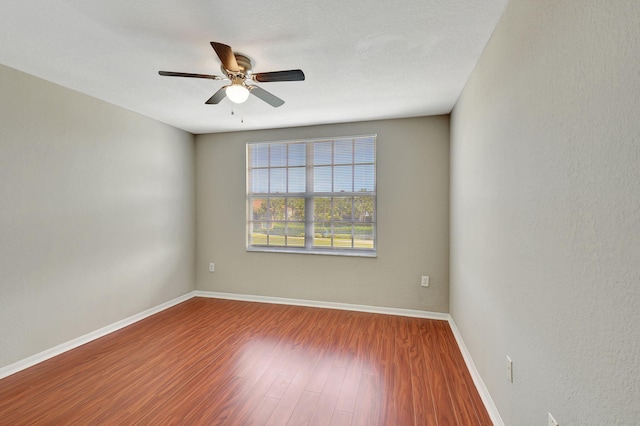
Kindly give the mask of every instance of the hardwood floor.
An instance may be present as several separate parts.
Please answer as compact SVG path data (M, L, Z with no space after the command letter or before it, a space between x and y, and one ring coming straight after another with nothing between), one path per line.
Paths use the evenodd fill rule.
M447 322L368 313L200 298L194 298L111 334L8 377L0 381L0 423L4 425L114 424L135 425L449 425L490 425L491 421L474 386Z

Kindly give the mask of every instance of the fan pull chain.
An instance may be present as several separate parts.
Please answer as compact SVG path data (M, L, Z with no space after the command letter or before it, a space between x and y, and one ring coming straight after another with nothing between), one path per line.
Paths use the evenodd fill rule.
M240 113L240 117L241 119L240 121L243 125L244 121L244 114L241 108ZM231 110L231 114L232 116L235 115L235 111L233 110Z

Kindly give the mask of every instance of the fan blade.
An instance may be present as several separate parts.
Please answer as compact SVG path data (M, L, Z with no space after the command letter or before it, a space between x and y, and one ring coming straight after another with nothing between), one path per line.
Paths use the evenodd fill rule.
M279 71L273 72L259 73L253 74L252 78L256 81L261 82L274 82L297 81L305 81L305 76L302 70L298 69L294 70Z
M214 75L199 74L189 73L178 72L164 71L158 71L159 75L164 76L188 77L195 78L200 78L216 80L221 80L224 78Z
M255 96L274 107L278 107L284 104L284 101L276 96L265 90L257 86L248 86L251 94L255 95Z
M230 46L221 43L213 42L209 42L215 51L219 58L224 68L230 71L239 72L240 70L235 57L233 51Z
M229 86L224 86L218 90L214 95L205 102L205 104L217 104L220 102L225 98L226 94L226 88Z

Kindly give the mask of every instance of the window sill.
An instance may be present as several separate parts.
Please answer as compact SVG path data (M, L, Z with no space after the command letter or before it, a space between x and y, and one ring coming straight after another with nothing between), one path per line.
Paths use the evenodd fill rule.
M357 250L344 250L328 249L324 250L320 249L313 250L309 250L294 248L282 248L260 247L246 247L246 252L257 252L280 253L295 254L318 255L327 255L349 257L356 257L377 258L377 252L372 250L361 251Z

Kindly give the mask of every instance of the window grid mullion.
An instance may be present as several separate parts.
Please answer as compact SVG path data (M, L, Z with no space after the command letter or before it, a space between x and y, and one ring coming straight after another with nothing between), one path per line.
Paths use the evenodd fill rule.
M271 199L267 197L267 212L266 233L266 245L269 246L270 240L270 230L272 221L271 220Z
M305 248L311 250L313 246L315 224L314 221L314 202L313 198L314 180L314 147L313 142L308 142L305 144L306 156L306 176L305 191L304 195L305 199Z
M336 190L335 185L335 141L332 141L331 144L331 190L332 194Z
M285 180L285 193L286 195L284 201L284 217L285 221L283 229L284 241L285 248L289 245L288 242L288 222L289 200L288 196L289 192L289 144L285 144L285 162L284 160L285 167L285 174L284 172Z
M355 143L355 139L351 139L351 171L351 188L352 192L355 192ZM352 211L352 217L353 215L353 209Z
M284 197L284 206L283 204L284 211L284 222L283 227L284 245L287 246L287 238L288 218L288 197Z
M330 207L331 214L330 221L331 231L330 235L331 241L331 245L330 245L333 249L334 245L335 227L335 198L331 196Z
M354 248L355 246L355 197L351 197L351 247Z

